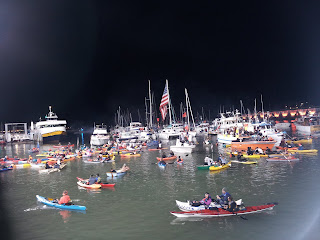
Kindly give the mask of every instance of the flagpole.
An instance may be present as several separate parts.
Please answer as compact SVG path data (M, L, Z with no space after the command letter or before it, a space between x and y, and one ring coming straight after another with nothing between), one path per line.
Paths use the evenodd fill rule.
M170 125L172 124L171 109L171 101L169 91L168 81L166 78L166 84L167 88L168 98L169 111L169 115Z

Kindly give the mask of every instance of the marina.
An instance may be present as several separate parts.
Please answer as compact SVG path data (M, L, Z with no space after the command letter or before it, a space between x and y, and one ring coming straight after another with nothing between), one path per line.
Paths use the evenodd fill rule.
M0 115L0 239L10 240L61 239L89 240L93 239L164 240L212 239L237 240L257 239L262 240L320 240L320 189L318 185L320 172L320 153L319 42L320 2L225 1L178 2L174 1L80 1L7 1L0 4L0 72L1 90Z

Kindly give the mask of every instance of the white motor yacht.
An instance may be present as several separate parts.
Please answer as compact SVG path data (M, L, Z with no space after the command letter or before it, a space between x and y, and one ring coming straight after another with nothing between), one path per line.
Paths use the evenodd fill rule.
M107 144L110 137L107 131L107 127L106 126L102 124L103 125L95 125L94 128L93 134L91 136L90 141L90 145L95 146L101 146Z

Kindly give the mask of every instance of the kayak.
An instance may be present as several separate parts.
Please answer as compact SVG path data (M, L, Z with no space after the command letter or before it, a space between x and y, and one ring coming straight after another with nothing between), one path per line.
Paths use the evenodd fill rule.
M43 169L39 170L39 173L49 173L47 174L54 172L60 172L60 170L61 170L67 165L65 164L60 164L60 168L55 168Z
M198 170L209 170L210 166L211 165L201 165L197 166Z
M23 163L25 164L17 164L12 167L14 168L28 168L32 166L28 163Z
M245 158L260 158L261 156L259 154L255 154L251 155L243 154L242 156Z
M127 153L125 154L120 154L121 157L139 157L142 155L138 153L136 154Z
M115 183L111 184L112 183L99 183L100 186L101 184L101 188L108 187L114 187L115 185ZM88 179L83 179L78 177L76 178L80 181L88 181Z
M219 166L215 167L217 166L210 166L209 169L211 171L215 171L228 168L231 166L231 162L228 162L227 164Z
M30 164L31 168L42 168L46 165L42 163L36 164L36 163L32 163Z
M158 149L148 149L148 151L156 151L165 150L169 148L160 148Z
M30 149L29 152L32 153L39 152L39 149L37 148L32 148L34 149Z
M9 170L13 170L13 167L5 167L7 168L0 169L0 172L8 171Z
M288 149L288 152L303 153L316 153L319 151L316 149L302 150L298 150Z
M125 172L106 172L107 176L110 177L118 177L123 175L127 173Z
M74 147L74 144L70 145L54 145L53 148L63 148L70 147Z
M190 201L184 202L183 202L176 200L176 204L178 208L182 211L197 211L206 209L206 206L204 205L196 206L192 206L190 203ZM213 201L212 201L209 206L210 207L215 207L220 208L223 207L219 204ZM242 203L242 199L238 199L240 200L235 201L238 206L239 204L239 207Z
M255 206L246 207L242 210L241 210L234 212L230 212L224 209L220 208L216 208L213 210L208 209L196 211L189 211L175 212L176 211L169 212L173 215L177 217L202 217L200 218L207 217L219 217L232 216L243 215L261 212L267 210L272 210L276 204L274 203L270 203L265 205Z
M259 162L255 161L245 161L231 160L232 163L237 163L246 164L250 165L248 164L256 164Z
M268 155L269 158L278 157L285 157L283 156L287 157L290 155L288 154L280 153L282 154L272 154Z
M83 211L87 209L86 208L85 206L75 205L69 205L54 203L46 198L38 195L36 195L37 200L42 203L49 206L55 207L60 209L75 210Z
M75 158L76 157L71 157L67 158L67 156L63 161L65 162L74 160Z
M169 157L163 158L157 157L158 162L159 161L163 160L164 161L168 161L173 160L173 161L177 159L177 157L175 156L171 156L173 157Z
M85 183L87 182L83 181L78 181L77 184L81 187L91 189L97 189L101 188L101 185L99 184L93 184L89 185Z
M299 158L290 158L278 157L275 157L266 159L268 162L280 162L289 161L287 162L295 161L299 161Z
M312 144L312 139L310 138L311 139L307 139L293 140L286 140L287 143L292 143L297 144L301 143L299 144Z
M164 163L163 163L159 161L158 164L159 167L164 167L168 164Z

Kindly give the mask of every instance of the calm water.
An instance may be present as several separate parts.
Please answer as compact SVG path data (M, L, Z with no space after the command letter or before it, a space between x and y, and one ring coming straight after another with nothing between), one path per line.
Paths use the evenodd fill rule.
M145 151L140 158L121 159L117 155L115 163L95 164L84 163L81 159L69 162L64 170L58 173L40 174L34 169L18 169L0 174L4 214L0 215L10 226L13 238L18 239L145 239L197 239L201 238L246 239L319 239L320 193L319 181L320 167L318 155L303 155L298 163L269 163L260 158L258 165L239 165L234 163L230 169L215 173L197 170L196 166L201 164L206 154L212 155L211 151L200 143L195 152L186 156L182 154L185 163L181 166L173 164L161 169L155 164L158 152ZM222 187L227 187L230 193L237 199L242 198L246 206L276 201L280 203L271 211L247 216L247 221L237 217L202 219L179 219L171 215L169 211L178 210L174 200L201 199L207 190L212 195L220 194ZM91 174L100 173L102 177L111 167L120 168L124 162L132 169L127 175L115 180L116 184L114 189L105 189L94 191L78 189L76 177L87 177ZM68 190L70 196L76 204L88 206L86 213L65 211L50 208L36 202L35 194L50 197L60 197L64 189ZM0 149L0 156L9 155L28 156L27 150L35 146L31 144L10 144ZM317 138L310 148L320 148L320 142ZM215 145L212 156L217 157L218 149ZM50 145L42 145L41 149L48 149ZM71 139L76 143L76 136Z

